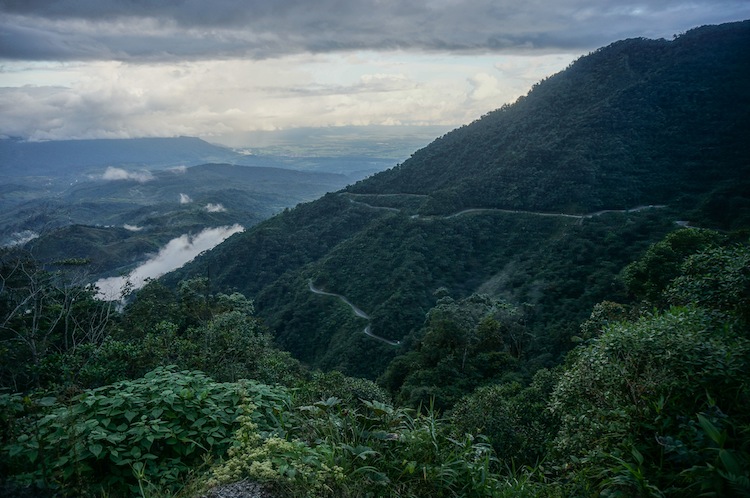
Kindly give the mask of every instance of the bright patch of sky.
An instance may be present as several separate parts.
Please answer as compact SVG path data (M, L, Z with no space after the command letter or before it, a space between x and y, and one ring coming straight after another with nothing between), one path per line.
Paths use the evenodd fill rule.
M79 138L125 138L149 136L198 136L219 142L251 131L327 127L465 124L525 94L535 82L561 70L582 55L620 39L631 37L669 38L696 26L750 19L750 3L746 0L561 0L554 2L503 0L457 0L404 3L375 0L318 0L314 9L304 0L181 0L177 2L122 2L115 0L37 0L33 2L0 2L0 135L37 140Z

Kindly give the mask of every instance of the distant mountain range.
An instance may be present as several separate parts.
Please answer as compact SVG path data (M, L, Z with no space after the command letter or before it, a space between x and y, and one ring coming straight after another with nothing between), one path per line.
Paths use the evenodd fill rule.
M97 174L107 167L117 167L131 171L165 169L181 166L192 166L210 163L225 163L259 167L265 167L344 174L354 181L392 166L396 161L388 156L394 151L383 149L383 156L377 156L377 146L365 140L351 140L334 154L330 147L321 151L319 144L309 144L315 138L305 135L304 142L294 147L287 145L252 146L252 142L238 150L212 144L194 137L116 139L72 140L30 142L19 139L0 139L0 182L13 183L20 177L75 178L84 175ZM412 141L422 142L417 135Z
M84 259L90 261L87 270L95 277L127 269L171 239L185 233L195 233L205 228L238 224L248 227L300 202L314 200L326 192L339 189L349 182L348 177L339 174L306 172L278 168L254 167L225 164L207 164L198 166L142 172L130 176L124 169L109 175L105 173L77 183L62 191L41 193L36 190L22 190L31 198L13 203L7 199L0 217L0 241L7 245L24 238L31 238L24 246L37 258L46 262L70 259Z
M0 140L0 176L14 177L23 176L73 176L110 166L152 169L173 167L182 165L189 166L207 163L227 162L234 163L239 161L244 157L230 149L213 145L195 137L178 137L172 138L103 139L91 140L73 140L32 142L10 139Z
M240 290L256 300L258 312L268 321L280 345L311 365L372 377L382 373L389 361L418 344L420 327L440 294L461 298L477 292L504 299L523 309L529 330L527 353L540 365L570 347L570 340L595 303L606 297L628 299L616 276L624 265L637 258L648 245L684 225L717 228L746 239L750 225L750 71L750 22L696 28L670 41L638 39L620 41L579 59L564 71L536 84L528 95L434 141L400 165L316 201L300 205L234 237L167 278L166 282L209 274L215 290ZM366 324L341 300L311 292L311 282L319 290L344 296L370 317ZM371 333L399 344L395 346L361 332L369 324Z
M393 165L393 159L371 155L372 149L361 148L368 140L355 140L332 156L321 155L320 147L307 150L303 142L291 149L282 143L268 150L262 144L237 150L212 144L195 137L176 137L29 142L19 139L0 139L0 246L25 246L43 261L74 259L89 261L87 269L95 277L126 270L172 237L226 224L252 225L288 207L311 200ZM125 224L138 230L124 229Z

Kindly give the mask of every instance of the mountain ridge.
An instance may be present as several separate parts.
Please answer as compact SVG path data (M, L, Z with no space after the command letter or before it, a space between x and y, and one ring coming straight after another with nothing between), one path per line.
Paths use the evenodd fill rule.
M750 168L737 159L748 156L747 143L742 132L750 117L750 98L740 83L750 74L738 47L750 47L747 22L697 28L671 41L638 39L618 41L574 62L569 68L534 85L528 95L436 140L399 166L382 173L370 181L357 183L348 190L357 193L428 193L440 199L424 209L437 211L446 207L497 207L553 210L568 209L583 211L662 203L673 195L674 175L713 178L712 162L720 160L710 154L712 146L728 154L735 150L734 162L743 166L737 177L750 177ZM727 129L721 144L701 140L680 144L684 150L672 149L673 157L659 156L659 141L677 142L676 132L689 126L681 121L710 118ZM735 69L725 77L702 78L701 83L677 85L675 81L705 70L721 75L726 65ZM714 107L725 110L726 116L700 115L685 105L696 105L706 112ZM657 169L670 173L651 177L649 186L635 179ZM546 173L548 186L522 180ZM625 104L640 100L638 120L632 120L633 107ZM605 198L590 188L600 182L599 191L618 192ZM516 190L509 192L502 186L512 184ZM628 168L641 169L633 174ZM462 163L463 169L451 167ZM520 164L526 171L517 171Z
M482 290L522 308L533 339L528 351L543 364L570 347L570 340L594 304L605 298L629 298L618 278L619 270L686 219L693 225L741 231L750 229L750 129L750 94L745 83L750 69L745 50L750 46L750 21L694 29L673 40L623 40L581 58L566 70L540 82L523 98L441 137L398 166L277 216L222 244L167 280L209 274L216 289L240 291L256 299L257 309L275 333L278 344L311 365L358 375L377 376L397 353L365 336L344 305L315 301L308 288L309 278L326 291L346 296L369 314L374 334L412 347L418 343L425 314L434 306L441 288L457 299ZM443 216L469 209L499 210L455 218ZM369 195L366 205L352 201L351 195ZM651 205L664 207L636 212L632 208ZM601 211L613 211L591 218L575 217ZM555 213L572 216L539 216L533 213Z

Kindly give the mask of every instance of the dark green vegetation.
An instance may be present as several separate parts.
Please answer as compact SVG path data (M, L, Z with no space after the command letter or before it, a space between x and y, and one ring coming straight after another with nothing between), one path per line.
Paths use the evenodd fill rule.
M243 295L208 294L206 280L184 281L175 292L154 281L142 290L121 315L110 314L108 304L91 299L89 290L69 283L63 273L51 274L11 258L3 262L1 382L7 393L0 394L0 455L3 493L10 496L197 496L207 487L248 478L263 483L279 496L392 497L745 496L750 492L750 321L750 245L733 243L717 232L682 228L670 234L623 271L629 290L641 298L631 303L599 302L580 328L579 344L553 369L539 368L528 382L503 372L525 361L521 310L483 295L455 301L441 293L438 304L427 316L420 346L390 367L386 385L411 408L404 407L371 381L310 371L275 347ZM441 387L425 392L432 381Z
M269 323L279 345L310 365L375 378L384 373L391 359L410 350L423 336L424 315L439 302L436 292L443 287L455 301L482 292L522 310L525 331L524 355L536 365L555 365L594 304L605 298L626 299L625 289L616 278L620 269L681 222L742 233L750 225L750 94L745 83L750 73L748 22L695 29L673 40L625 40L583 57L566 70L541 82L525 97L439 139L397 167L278 216L230 240L180 271L172 280L209 273L216 288L254 296L259 315ZM312 294L307 287L310 279L321 289L345 296L370 316L373 334L403 343L394 348L360 333L365 325L344 303Z
M1 325L0 466L5 494L88 496L198 496L205 487L246 478L266 485L279 496L374 497L748 496L750 490L750 252L747 211L748 109L746 84L750 22L693 30L671 42L634 40L604 48L540 84L524 99L443 138L394 170L286 212L232 239L169 280L151 282L118 314L74 281L76 265L64 265L52 272L7 253L2 262ZM524 130L515 153L492 162L517 142L503 135L510 129ZM691 153L711 174L695 174ZM590 177L580 178L579 161L587 161ZM684 228L683 220L713 228ZM313 287L347 299L311 292Z

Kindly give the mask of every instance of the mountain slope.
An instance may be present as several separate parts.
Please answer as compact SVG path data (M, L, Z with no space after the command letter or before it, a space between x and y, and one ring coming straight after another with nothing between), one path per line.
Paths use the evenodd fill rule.
M750 92L746 84L749 73L750 22L695 29L672 41L628 40L613 44L575 62L568 69L537 84L526 97L442 137L400 165L339 192L293 209L225 242L169 279L210 274L214 288L239 290L255 298L259 313L268 321L281 345L312 365L368 376L378 375L391 358L410 349L441 287L457 299L479 291L504 299L524 309L530 332L526 352L544 363L565 349L593 304L604 298L626 298L616 278L620 269L653 242L677 227L676 221L737 230L750 227ZM310 292L310 285L343 296L370 316L368 323L338 299ZM368 325L372 334L401 343L396 347L361 332Z
M368 182L357 185L352 191L363 193L406 192L431 195L432 199L424 210L437 212L476 206L578 212L623 208L643 204L679 203L683 209L694 206L707 183L720 188L715 180L726 177L727 163L739 168L730 175L748 184L750 177L750 143L747 139L747 126L750 119L750 94L745 83L750 75L747 60L750 37L746 22L693 30L673 41L636 39L617 42L575 62L570 68L535 85L529 95L447 135L414 154L410 160ZM697 189L685 190L687 185L695 185Z

